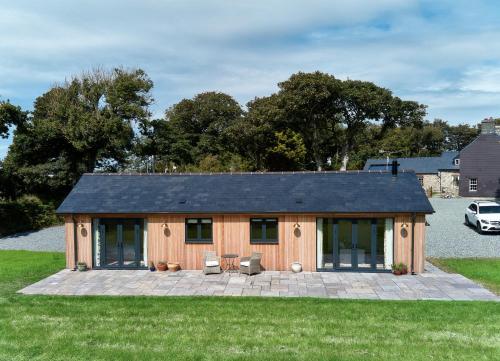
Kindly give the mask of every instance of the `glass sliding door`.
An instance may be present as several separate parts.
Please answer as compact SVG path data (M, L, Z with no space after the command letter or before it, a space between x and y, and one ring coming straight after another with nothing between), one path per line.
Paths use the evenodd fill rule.
M317 223L317 268L323 270L352 270L381 271L390 269L392 262L393 230L392 232L393 218L340 219L330 218L318 218Z
M335 256L336 262L336 268L349 268L353 267L354 258L353 249L353 229L351 220L337 220L335 225L334 242L336 245L335 249L337 254Z
M135 268L145 266L144 249L144 219L123 219L103 218L93 222L94 226L98 227L98 232L94 232L94 263L97 267L112 268Z
M357 268L372 268L373 264L372 259L372 219L361 219L357 221L357 241L355 247L357 259Z
M317 218L317 267L323 269L333 270L335 266L334 260L333 223L333 219L323 218Z

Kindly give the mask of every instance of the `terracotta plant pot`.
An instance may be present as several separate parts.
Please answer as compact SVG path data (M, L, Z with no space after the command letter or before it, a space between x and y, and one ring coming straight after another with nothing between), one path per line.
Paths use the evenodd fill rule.
M393 271L394 276L395 275L399 275L398 276L402 274L402 272L398 270L397 270Z
M162 272L167 270L168 266L167 263L166 263L161 262L157 264L156 267L158 271L162 271Z
M173 272L175 272L179 270L180 268L180 264L176 262L169 262L168 265L168 269Z

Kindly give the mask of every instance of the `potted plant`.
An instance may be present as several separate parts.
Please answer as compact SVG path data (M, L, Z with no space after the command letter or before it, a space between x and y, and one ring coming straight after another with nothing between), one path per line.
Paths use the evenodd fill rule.
M78 261L77 266L78 271L82 272L87 271L87 264L84 262L79 262Z
M173 272L175 272L179 270L180 268L180 264L177 262L169 262L168 265L168 269L172 271Z
M156 269L154 264L151 260L149 263L149 270L152 272L154 272Z
M167 270L168 267L166 262L165 261L161 261L156 264L156 267L158 271L162 271L162 272Z
M405 264L401 262L400 263L394 264L391 266L392 270L395 275L402 275L407 274L408 270L406 264Z

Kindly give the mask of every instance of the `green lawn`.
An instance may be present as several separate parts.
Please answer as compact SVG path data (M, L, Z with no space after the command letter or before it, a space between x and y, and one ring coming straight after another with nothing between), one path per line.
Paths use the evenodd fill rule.
M86 297L23 296L14 293L17 289L64 266L61 254L1 251L0 258L0 360L278 360L459 360L491 360L500 358L500 304L492 302L376 301L309 299L230 298Z
M470 279L477 281L494 292L500 295L500 258L481 259L475 258L459 259L449 258L447 259L429 259L433 264L446 271L461 274Z

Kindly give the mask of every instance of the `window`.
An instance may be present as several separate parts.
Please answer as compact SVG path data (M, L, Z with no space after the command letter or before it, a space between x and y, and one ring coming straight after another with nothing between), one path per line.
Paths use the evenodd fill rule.
M424 177L422 176L418 176L418 179L422 187L424 186Z
M454 175L452 179L453 185L453 186L458 187L459 185L459 177L458 175Z
M454 159L454 165L457 165L457 167L460 163L460 159L458 158L456 159Z
M500 206L480 206L479 208L479 212L477 213L484 214L500 214Z
M278 244L278 220L275 218L252 218L250 221L250 244Z
M469 191L473 192L476 191L477 191L478 183L477 178L473 178L469 179Z
M475 204L471 204L468 208L472 211L477 212L477 206Z
M186 219L186 227L185 234L186 232L185 241L187 243L213 243L212 232L212 219L206 218L192 218L190 219Z

